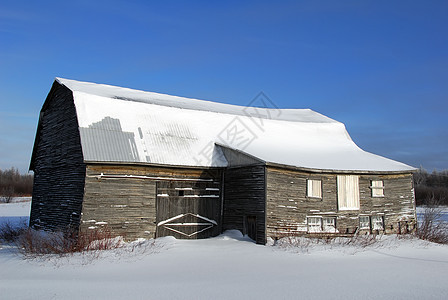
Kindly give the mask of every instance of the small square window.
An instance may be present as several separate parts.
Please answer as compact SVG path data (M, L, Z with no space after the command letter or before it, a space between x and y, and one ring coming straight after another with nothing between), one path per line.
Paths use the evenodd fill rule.
M372 216L372 229L375 230L384 230L384 221L382 216Z
M307 220L308 228L308 232L321 232L322 230L322 218L318 217L308 217Z
M360 229L366 229L370 230L370 217L368 216L360 216L359 219L360 225Z
M322 219L323 225L323 231L326 232L336 232L336 218L334 217L325 217Z
M384 185L383 181L379 180L373 180L372 179L371 184L372 197L384 197Z
M322 198L322 184L321 180L308 179L307 182L307 195L308 197L317 198Z
M184 196L185 193L184 190L178 190L178 196Z

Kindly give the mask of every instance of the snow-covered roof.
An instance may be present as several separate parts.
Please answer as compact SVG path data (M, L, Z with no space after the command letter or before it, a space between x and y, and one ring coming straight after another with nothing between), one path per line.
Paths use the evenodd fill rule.
M226 167L228 163L221 146L241 152L265 162L296 167L322 170L391 172L414 170L410 166L363 151L351 139L343 124L308 109L273 109L239 106L141 91L118 87L57 78L57 82L72 90L77 114L84 158L85 162L129 162L187 166Z

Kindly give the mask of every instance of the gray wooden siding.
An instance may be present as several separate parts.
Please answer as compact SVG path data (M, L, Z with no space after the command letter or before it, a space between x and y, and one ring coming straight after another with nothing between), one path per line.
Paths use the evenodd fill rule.
M194 239L205 238L219 235L221 232L221 209L222 205L221 190L221 182L218 178L214 178L219 180L207 181L159 181L157 184L157 224L172 219L173 220L157 227L157 237L164 236L173 236L177 238L190 239ZM172 224L189 223L191 225L185 226Z
M224 206L223 229L235 229L239 230L244 234L248 234L247 221L247 217L256 217L256 235L255 239L257 243L265 244L266 240L265 219L265 166L251 166L249 167L243 167L227 169L224 176Z
M364 215L375 216L375 215L384 216L385 228L386 233L392 233L405 232L408 230L413 230L415 226L415 199L413 185L413 179L412 174L403 174L399 175L390 175L360 176L360 214ZM371 180L382 180L384 183L384 197L372 197L370 188Z
M85 231L106 225L113 233L122 235L129 240L140 238L153 238L166 235L172 235L178 238L198 238L216 235L220 233L221 197L211 200L220 204L213 204L211 208L207 206L206 199L196 198L195 204L190 203L193 198L187 197L179 197L177 188L194 188L197 192L215 194L220 193L221 185L221 170L203 170L179 168L140 166L88 164L81 228ZM169 230L159 232L156 224L164 219L165 215L158 215L158 210L167 211L156 206L167 202L163 200L167 200L174 205L169 205L172 214L182 213L193 206L200 209L191 212L193 213L209 209L213 210L212 218L217 218L218 225L210 231L189 237L183 236ZM145 178L124 178L123 175L140 176ZM172 195L168 197L158 197L157 194ZM207 190L211 185L217 190ZM101 174L107 175L103 177L97 177ZM191 221L184 218L183 222ZM185 194L193 192L188 190ZM173 218L176 215L168 215Z
M79 226L84 187L85 170L79 136L77 119L71 91L55 82L42 109L41 113L30 167L34 172L33 194L30 218L30 226L35 228L65 230L69 227L76 230Z
M308 229L307 224L307 217L326 217L335 218L337 234L352 234L356 232L364 232L359 230L359 215L376 216L382 216L384 220L386 233L396 233L415 229L415 204L412 182L412 174L385 175L373 174L367 174L359 175L360 201L360 209L352 211L338 210L337 199L337 174L310 173L279 168L268 167L266 172L267 184L266 222L267 230L267 236L275 239L287 235L306 234ZM309 198L306 193L307 179L318 179L322 181L322 199ZM384 197L378 198L371 197L370 180L384 180Z

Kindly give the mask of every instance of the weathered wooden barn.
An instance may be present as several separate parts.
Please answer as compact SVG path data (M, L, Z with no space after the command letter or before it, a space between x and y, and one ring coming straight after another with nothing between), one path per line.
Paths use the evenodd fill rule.
M381 232L388 233L406 232L415 228L416 219L412 175L414 168L398 162L363 151L352 141L343 124L308 109L287 109L244 107L57 78L53 85L41 110L30 167L35 173L30 225L35 228L61 230L68 228L87 230L105 226L129 239L141 237L148 238L172 235L178 238L204 238L217 235L228 229L237 229L248 235L258 243L292 234L325 235Z

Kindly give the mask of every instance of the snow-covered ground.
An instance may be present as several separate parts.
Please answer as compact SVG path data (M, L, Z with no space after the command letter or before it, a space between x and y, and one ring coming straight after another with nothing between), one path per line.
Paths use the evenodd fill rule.
M438 221L441 221L448 222L448 206L441 206L436 209L437 214L439 214ZM425 212L425 206L419 206L421 207L417 207L417 215L419 220L421 220L422 217Z
M13 202L8 204L0 202L0 226L5 223L8 223L13 226L18 226L24 224L28 224L29 217L31 205L31 197L22 197L18 198L13 198L11 202Z
M11 248L4 245L0 252L0 299L243 299L423 299L446 299L448 292L448 246L433 244L410 238L400 240L393 236L383 237L380 242L368 247L332 245L311 245L307 247L284 249L278 246L266 246L256 245L236 231L231 231L215 238L195 241L179 240L169 237L147 242L139 247L105 251L97 258L79 254L66 258L53 257L44 259L24 260ZM29 211L29 203L0 204L0 221L10 220L20 222L20 217L27 218Z

